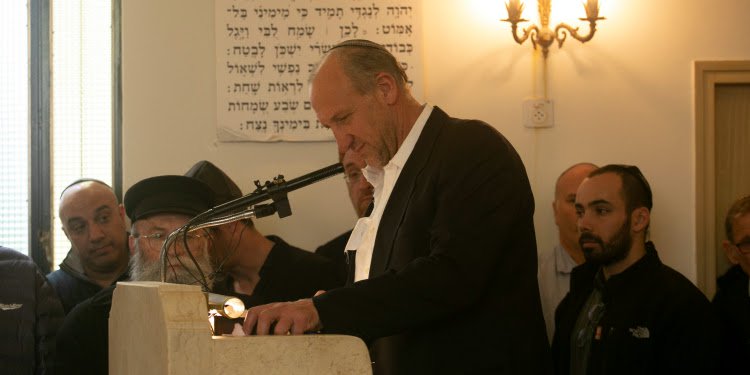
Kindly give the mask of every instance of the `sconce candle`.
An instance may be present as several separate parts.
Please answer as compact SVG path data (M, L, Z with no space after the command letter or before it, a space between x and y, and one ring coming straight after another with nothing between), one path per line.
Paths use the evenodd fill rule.
M520 22L527 21L520 19L523 11L524 4L519 1L521 0L510 0L506 5L506 9L508 13L508 19L502 21Z
M589 22L589 34L578 34L579 27L573 27L565 23L561 23L554 27L554 31L550 28L549 23L551 8L551 0L539 0L538 6L540 26L532 25L522 30L522 36L518 32L518 24L527 20L522 18L524 3L519 0L508 0L505 5L508 14L508 18L501 21L511 23L511 30L513 38L518 44L522 44L528 39L530 39L535 50L537 45L541 46L545 58L547 57L550 45L556 40L560 48L569 34L575 39L583 43L592 39L596 30L596 21L606 19L599 16L599 0L588 0L582 4L586 13L586 18L580 18L580 20Z
M599 7L598 0L587 0L587 2L584 6L586 12L587 18L585 19L580 19L583 20L598 19Z

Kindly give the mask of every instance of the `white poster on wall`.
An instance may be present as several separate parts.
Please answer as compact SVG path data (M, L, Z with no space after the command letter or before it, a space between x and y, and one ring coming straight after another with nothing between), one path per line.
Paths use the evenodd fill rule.
M308 80L314 66L333 45L346 39L368 39L384 45L405 68L415 97L423 98L421 48L421 0L326 0L215 0L217 134L219 141L320 141L333 140L332 133L319 124L309 102Z

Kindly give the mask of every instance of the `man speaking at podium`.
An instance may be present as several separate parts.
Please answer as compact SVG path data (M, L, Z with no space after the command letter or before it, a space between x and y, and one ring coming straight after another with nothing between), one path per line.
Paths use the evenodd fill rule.
M549 373L549 354L536 277L536 247L533 220L534 201L522 161L510 143L497 130L480 121L451 118L439 108L421 104L410 94L407 76L394 57L381 45L365 40L349 40L332 47L314 73L311 83L311 103L321 123L333 131L340 153L352 151L366 160L365 177L374 187L374 208L370 216L359 220L345 249L354 253L354 284L299 301L259 306L249 311L244 330L261 334L300 334L311 331L359 336L369 344L375 374L465 373L530 374Z

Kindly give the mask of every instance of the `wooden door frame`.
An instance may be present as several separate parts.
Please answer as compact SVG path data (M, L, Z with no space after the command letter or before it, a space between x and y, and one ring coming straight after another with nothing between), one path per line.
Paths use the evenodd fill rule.
M714 295L716 287L716 263L717 241L714 228L716 211L715 199L715 89L717 84L750 84L750 61L696 61L694 65L695 79L695 113L696 179L695 183L696 191L696 246L697 285L710 299Z

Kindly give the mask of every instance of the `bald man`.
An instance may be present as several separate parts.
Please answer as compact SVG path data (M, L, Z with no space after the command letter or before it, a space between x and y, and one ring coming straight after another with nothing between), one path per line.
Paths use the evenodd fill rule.
M127 279L128 263L129 259L128 236L124 215L124 210L110 187L101 181L89 179L82 179L74 182L63 191L60 202L59 215L62 222L62 229L71 243L71 249L58 270L49 274L47 278L60 299L66 314L77 304L117 281Z
M547 374L548 351L535 271L537 259L533 222L534 201L523 163L513 147L496 129L481 121L456 119L432 105L423 104L410 94L407 74L389 50L374 41L348 40L330 48L314 73L310 88L310 102L321 124L332 131L341 154L350 149L366 161L365 175L375 188L373 212L368 217L360 219L346 248L353 251L354 284L331 290L309 299L250 308L244 326L246 332L282 334L312 331L359 336L369 343L374 374Z
M553 251L540 256L538 277L542 307L546 325L548 338L551 342L554 332L554 316L556 307L568 292L571 272L574 267L584 262L584 257L578 241L577 217L575 207L576 192L579 185L597 166L590 163L578 163L563 171L556 181L555 190L555 198L552 204L555 220L558 230L559 243L555 246Z

